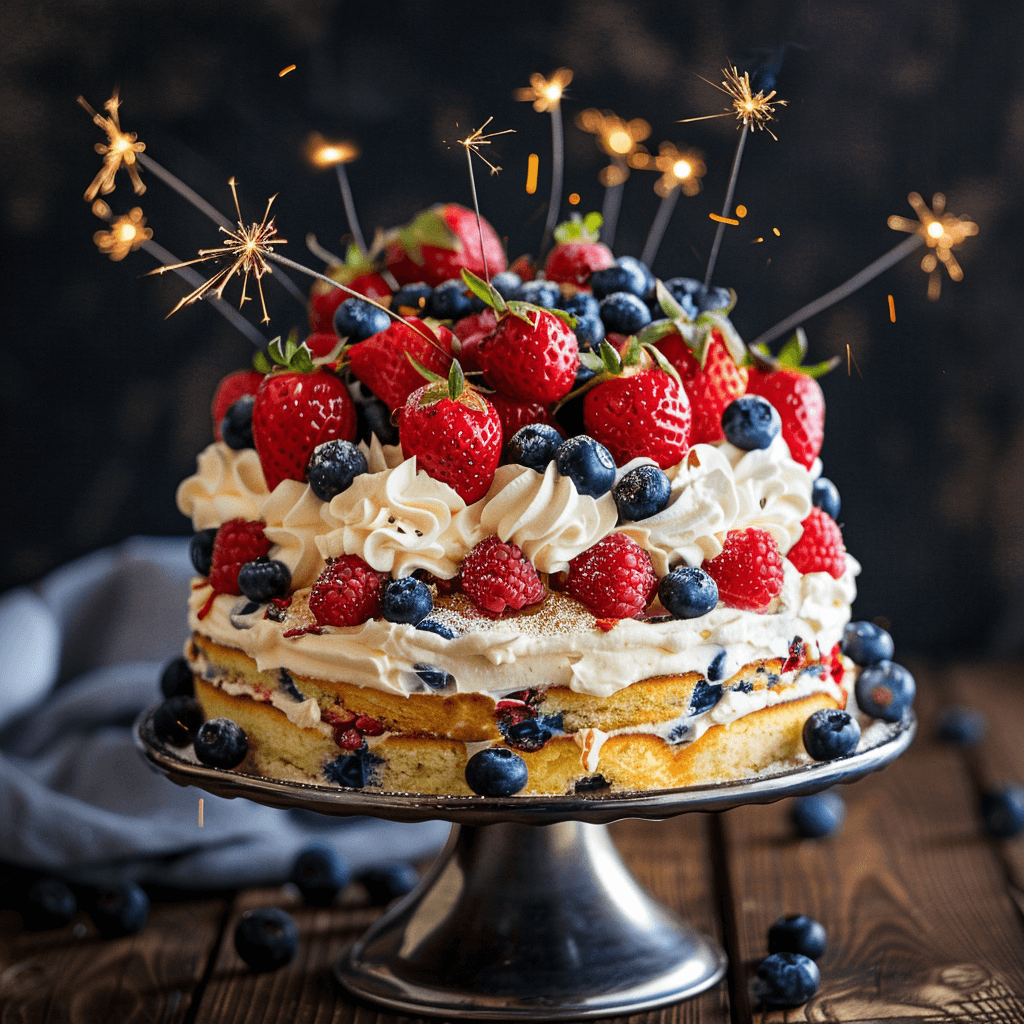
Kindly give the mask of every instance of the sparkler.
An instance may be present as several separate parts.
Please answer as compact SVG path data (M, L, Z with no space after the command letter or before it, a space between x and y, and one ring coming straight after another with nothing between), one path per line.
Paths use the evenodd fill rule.
M97 113L81 95L77 101L90 115L95 124L105 131L108 140L107 144L97 143L94 148L103 158L103 165L84 194L85 200L91 202L100 194L107 195L114 190L116 173L123 167L128 173L136 195L142 195L146 189L136 164L146 147L144 143L137 141L137 132L124 133L120 127L118 109L120 104L117 89L103 107L110 115L106 117Z
M366 241L360 227L353 200L345 165L357 159L360 155L360 150L354 143L348 142L328 143L319 133L313 133L307 143L307 152L310 160L319 167L334 166L340 189L350 232L361 256L367 253Z
M678 199L680 192L692 197L698 194L701 188L701 179L706 172L702 153L696 150L680 150L672 143L664 142L659 145L659 154L643 165L643 169L655 169L663 173L653 188L662 199L644 247L641 260L648 268L652 266Z
M548 80L536 72L530 78L530 87L514 90L514 98L519 101L532 101L535 112L550 112L552 132L552 182L547 214L537 261L538 266L542 265L553 236L553 232L559 218L563 185L564 165L564 136L560 102L565 89L571 83L573 72L566 68L558 68Z
M514 133L514 129L508 129L498 132L485 134L484 130L492 121L494 117L489 117L480 128L474 130L465 139L457 140L459 145L463 146L466 152L474 208L478 229L481 253L484 267L484 274L486 282L490 285L490 279L482 228L481 218L475 184L475 177L472 158L475 153L490 169L491 175L497 174L501 169L480 152L480 146L491 144L490 139L505 134Z
M141 208L135 207L126 215L114 218L107 204L97 199L93 205L93 211L110 225L108 231L97 231L92 238L101 252L109 256L112 261L120 261L153 237L153 230L147 227Z

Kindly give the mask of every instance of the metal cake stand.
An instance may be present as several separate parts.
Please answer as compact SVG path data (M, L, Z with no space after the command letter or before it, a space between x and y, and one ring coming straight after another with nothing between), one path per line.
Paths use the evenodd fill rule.
M269 779L200 765L188 751L167 746L152 731L152 707L135 724L136 741L147 759L173 782L228 798L242 797L279 808L302 808L332 815L366 815L404 822L443 820L454 823L449 841L417 888L387 911L344 955L334 974L352 994L408 1014L480 1019L540 1021L625 1016L655 1009L699 994L723 978L728 963L724 951L652 898L631 875L610 840L606 824L624 818L660 819L691 811L719 811L750 803L766 803L849 783L886 766L909 746L917 726L913 715L884 730L874 744L848 757L739 781L673 790L503 798L377 793Z

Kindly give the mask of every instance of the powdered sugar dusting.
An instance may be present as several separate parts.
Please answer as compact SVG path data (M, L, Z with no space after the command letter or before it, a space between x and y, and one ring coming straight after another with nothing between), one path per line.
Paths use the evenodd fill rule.
M516 635L535 637L551 637L585 632L596 628L596 618L575 600L562 593L550 592L542 603L496 619L483 615L463 593L439 598L429 617L462 633L481 632L512 633Z

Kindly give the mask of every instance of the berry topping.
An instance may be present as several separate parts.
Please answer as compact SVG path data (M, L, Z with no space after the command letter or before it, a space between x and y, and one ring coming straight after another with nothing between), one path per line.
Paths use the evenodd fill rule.
M514 795L523 789L528 781L528 769L525 761L511 750L505 747L491 747L477 752L468 760L465 771L467 785L476 794L487 797L505 797Z
M834 483L827 478L819 477L812 484L812 504L821 509L834 520L838 521L841 505L840 494Z
M805 722L802 735L806 751L815 761L825 761L844 756L854 751L860 739L861 731L857 722L847 711L832 709L822 709L813 713Z
M387 574L375 571L362 559L355 555L344 555L329 561L311 589L308 601L310 610L320 625L329 625L342 627L359 625L371 618L379 616L383 588L388 579Z
M810 514L802 523L803 533L788 553L788 558L801 573L826 572L836 579L842 578L846 567L846 555L840 530L835 521L818 507L812 507Z
M493 275L491 279L491 286L495 290L506 300L514 298L523 282L521 277L515 272L508 270Z
M556 308L561 302L561 291L558 285L552 281L542 280L534 280L521 285L513 298L547 309Z
M781 556L774 540L768 532L754 528L728 532L722 552L714 558L704 562L702 567L717 583L720 598L729 607L761 612L781 593L784 575Z
M261 605L274 599L286 596L291 586L291 571L283 562L262 556L243 565L238 572L238 587L242 594L251 601Z
M606 337L605 325L598 314L587 314L581 316L577 316L573 330L575 334L578 348L582 352L598 352L601 343Z
M722 430L727 441L736 447L748 451L768 448L781 431L781 420L778 413L767 400L755 395L743 395L729 404L722 414Z
M385 403L379 399L374 397L365 402L357 403L357 440L371 441L372 436L376 435L382 445L398 445L398 430L391 420L391 411Z
M426 315L429 301L433 291L432 287L423 282L417 282L402 286L392 297L390 309L402 317L409 317L413 316L422 318Z
M392 861L372 865L360 871L354 879L365 888L372 905L383 906L411 892L419 882L419 874L411 863L399 861Z
M198 700L191 696L172 696L163 701L154 712L152 723L154 734L164 742L177 747L183 747L192 742L205 717L202 707Z
M478 348L496 327L497 319L494 309L486 308L482 312L472 313L458 321L453 327L453 331L458 341L453 343L453 350L457 355L464 370L476 372L480 370L478 363Z
M571 560L565 591L583 604L596 616L602 618L631 618L645 610L659 585L648 554L626 535L614 532Z
M522 427L511 436L505 447L505 459L507 463L528 467L542 474L546 471L547 466L555 457L556 451L564 439L555 427L540 423L534 423Z
M409 576L389 582L384 589L381 600L381 612L384 619L398 623L417 624L433 611L433 601L429 587L419 580Z
M240 450L253 447L252 417L255 400L255 395L248 394L241 397L229 407L220 425L220 434L223 441L234 450Z
M849 622L844 628L841 644L842 653L851 659L855 664L866 667L884 660L891 660L894 653L894 643L890 634L880 626L868 621Z
M427 618L419 621L415 624L417 629L432 633L448 640L455 639L459 634L450 627L431 619Z
M825 928L818 922L802 914L780 917L768 930L768 949L770 954L779 953L797 953L817 961L824 955L827 945L827 934Z
M643 299L655 288L655 281L649 269L637 259L627 256L619 258L615 266L593 272L589 280L592 292L598 300L617 292L628 293Z
M518 610L541 601L545 595L545 589L534 568L517 545L501 541L497 536L492 535L481 540L463 561L461 574L463 590L480 610L489 616L496 617L509 609Z
M985 832L992 837L1004 839L1013 838L1024 832L1024 788L1018 785L1008 784L992 789L986 790L980 797L979 808Z
M510 438L524 426L532 424L545 424L554 426L555 421L547 406L541 403L510 398L494 391L486 397L498 414L501 424L503 438Z
M193 746L197 758L204 764L217 768L232 769L241 764L248 752L248 742L246 734L240 725L227 718L208 719L201 725L196 733Z
M671 615L679 619L697 618L710 612L716 607L719 597L718 587L710 575L700 568L683 566L673 570L661 579L658 588L659 601Z
M899 722L910 708L916 694L916 684L912 674L899 664L885 660L864 668L857 679L855 690L858 707L869 716L891 722Z
M791 806L791 816L796 834L802 838L822 838L836 833L841 829L846 817L846 806L842 797L834 791L825 791L795 800Z
M385 311L365 301L352 296L342 301L335 312L333 320L334 332L338 337L356 342L361 341L379 332L386 330L392 320Z
M766 373L754 369L750 370L747 388L748 393L759 395L769 401L779 413L782 423L782 435L788 446L793 459L810 469L821 448L824 434L825 403L820 386L811 376L791 368L782 368Z
M217 532L213 547L209 581L216 593L239 595L238 574L243 565L269 553L272 544L264 535L264 523L260 521L247 521L239 518L230 520L223 524Z
M555 453L555 461L559 473L569 478L579 493L597 498L607 493L613 486L616 474L615 461L606 447L592 437L585 435L577 435L567 439L558 446Z
M415 663L414 669L419 680L429 689L437 691L445 689L454 680L453 676L437 666L421 663ZM434 622L433 625L441 629L446 628ZM453 633L448 639L455 638ZM419 624L416 628L423 628Z
M643 465L634 468L624 475L614 487L612 492L621 521L634 522L649 518L667 507L671 493L671 484L665 473L657 466Z
M165 698L177 697L179 696L190 697L194 696L194 681L192 671L185 657L178 657L169 661L163 670L160 681L160 688Z
M600 303L592 294L585 292L579 292L560 303L560 308L578 320L579 318L588 316L599 317Z
M544 267L545 276L549 281L562 282L582 287L587 285L592 273L612 267L615 261L610 249L599 242L599 231L602 221L601 213L592 212L581 218L577 213L571 220L558 225L554 230L554 236L557 243L548 256Z
M216 536L219 528L213 527L196 532L190 540L189 547L189 554L190 560L197 573L202 576L208 576L211 570L213 551Z
M603 298L600 303L600 317L607 332L613 332L629 335L637 333L650 323L652 318L650 310L640 297L626 292L617 291Z
M817 992L820 985L820 972L814 961L800 953L781 952L768 955L757 968L754 994L767 1006L794 1007L803 1005Z
M345 788L359 789L368 784L374 777L374 768L381 760L369 753L361 741L357 753L340 757L324 766L323 772L328 781Z
M307 476L310 487L316 496L326 502L349 487L357 476L367 472L367 461L361 450L351 442L343 440L333 440L317 446L312 453L307 468Z
M217 441L222 439L221 424L230 407L244 395L255 395L263 379L264 374L254 370L232 372L220 381L211 404L214 436Z
M261 972L275 970L291 962L294 958L298 947L299 935L298 929L292 917L280 908L263 907L248 911L240 918L234 932L234 945L239 956L252 970Z
M433 290L427 304L427 314L437 320L459 320L474 311L474 296L469 292L461 278L455 278L441 283Z
M111 888L99 890L88 912L103 938L117 938L140 933L147 924L150 901L145 891L134 882L126 881Z
M351 873L343 859L330 847L315 845L302 851L293 863L290 875L290 879L299 889L305 902L309 905L320 907L329 906L350 881Z

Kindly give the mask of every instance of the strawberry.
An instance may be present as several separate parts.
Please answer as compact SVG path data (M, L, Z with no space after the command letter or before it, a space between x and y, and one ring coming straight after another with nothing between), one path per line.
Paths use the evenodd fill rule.
M408 224L386 235L388 268L400 284L423 281L435 287L444 281L458 277L461 269L466 268L478 275L486 273L482 254L486 254L487 270L493 275L506 269L507 262L501 241L491 225L483 219L479 229L474 212L457 204L450 203L436 205L420 213ZM482 230L484 247L481 251L480 236Z
M435 479L447 484L468 504L480 500L489 489L501 456L502 444L501 422L496 410L480 393L465 383L459 363L454 361L447 381L434 375L434 379L410 394L399 418L399 435L403 453L407 458L415 455L418 467Z
M326 271L327 275L348 289L336 288L322 281L317 280L311 288L309 307L309 322L312 333L333 333L333 322L334 314L340 304L354 292L374 299L381 300L391 295L391 290L387 282L377 271L377 262L361 254L355 245L351 245L346 254L346 262L331 264Z
M582 603L598 618L633 618L645 609L657 591L659 581L654 571L649 555L625 534L612 533L571 560L565 590Z
M264 534L264 523L237 518L225 522L218 530L214 540L209 581L216 593L239 595L238 574L243 565L268 554L272 545Z
M357 424L356 411L345 384L327 369L315 369L306 346L297 346L291 337L283 351L278 340L271 342L269 353L281 367L271 372L269 360L263 355L261 367L268 371L256 394L252 420L253 438L269 491L273 491L283 479L304 481L309 457L317 446L329 440L355 440Z
M562 223L555 228L554 235L558 243L548 256L545 265L545 277L551 281L571 284L581 288L585 287L592 273L613 266L615 259L609 248L599 242L598 232L602 222L601 214L594 212L582 218L576 213L570 221Z
M446 374L451 365L452 333L444 326L431 327L419 318L409 318L408 321L395 321L386 329L348 348L347 353L352 373L386 404L392 412L401 408L410 394L423 384L423 378L409 360L410 356L427 369L438 374Z
M730 607L759 612L766 610L772 600L781 593L784 575L781 556L774 540L768 532L754 528L728 531L722 553L712 559L705 560L701 566L716 582L721 600Z
M492 535L479 542L463 561L461 573L463 589L480 611L491 617L497 617L507 609L519 610L542 600L545 595L545 589L534 568L517 545L501 541L499 537Z
M337 334L332 329L330 333L320 332L311 334L304 343L309 350L311 355L314 359L323 359L331 354L335 348L341 344Z
M501 423L503 440L507 442L521 427L531 424L544 424L552 426L562 432L548 406L541 403L519 401L496 392L487 396L488 400L498 413Z
M606 447L619 466L641 456L651 458L663 469L678 463L689 449L690 415L689 403L674 371L653 347L631 339L621 358L606 341L601 345L601 356L584 355L584 361L588 367L602 370L588 383L583 405L584 426L588 434Z
M218 441L222 440L221 431L221 423L229 408L240 398L246 395L255 395L263 379L263 374L255 370L243 370L230 373L219 382L211 406L214 438Z
M836 579L842 577L846 567L846 555L841 532L835 521L818 507L813 507L809 516L802 522L803 534L786 556L801 573L826 572Z
M496 328L497 318L493 309L486 309L481 312L471 314L456 322L453 329L456 336L459 340L459 345L453 346L457 351L458 357L465 372L477 371L481 368L477 364L477 350L486 337Z
M793 460L810 469L821 449L824 433L825 404L822 390L815 379L795 368L781 367L766 373L756 368L750 371L747 392L767 399L778 411L782 420L782 435L788 446Z
M374 570L359 556L350 554L329 560L310 590L308 601L309 608L320 625L355 626L380 615L382 591L390 576Z

